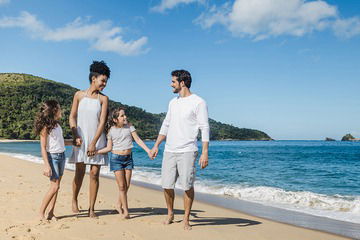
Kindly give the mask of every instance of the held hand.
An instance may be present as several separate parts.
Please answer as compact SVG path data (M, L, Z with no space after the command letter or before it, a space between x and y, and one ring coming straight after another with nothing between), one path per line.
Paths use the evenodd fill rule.
M147 150L148 157L152 160L154 160L154 158L151 150L149 150L148 152Z
M206 168L208 165L208 154L201 154L199 161L199 164L201 168L202 169Z
M53 176L52 175L52 171L50 166L45 166L44 170L43 171L43 175L49 177Z
M151 154L153 159L157 157L158 153L158 147L154 146L151 150Z
M77 137L73 139L73 145L78 147L82 145L82 141L81 137Z
M94 156L96 153L96 149L95 144L92 144L90 143L87 150L87 155L90 156Z

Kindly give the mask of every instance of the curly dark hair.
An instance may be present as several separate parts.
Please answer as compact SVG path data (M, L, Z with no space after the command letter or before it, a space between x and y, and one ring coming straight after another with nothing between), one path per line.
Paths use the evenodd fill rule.
M90 66L89 80L91 84L92 80L93 75L94 76L96 77L100 75L104 75L108 78L110 78L110 72L111 72L109 68L105 62L103 61L93 61L93 62Z
M55 128L58 123L59 125L59 121L55 120L56 115L60 107L59 103L55 100L48 100L42 103L41 103L39 111L37 114L34 125L34 128L36 135L40 135L40 134L45 126L48 134Z
M171 76L173 76L177 77L177 81L180 83L182 81L184 81L185 86L190 89L192 80L191 75L188 71L184 70L175 70L171 72Z
M113 120L118 118L121 110L125 111L125 108L121 107L116 107L118 108L113 109L108 115L107 121L105 125L105 132L108 133L111 127L115 125L117 123Z

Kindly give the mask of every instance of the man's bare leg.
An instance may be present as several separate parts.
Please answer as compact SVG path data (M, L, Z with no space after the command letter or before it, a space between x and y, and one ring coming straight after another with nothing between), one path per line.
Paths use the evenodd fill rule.
M173 223L174 217L174 202L175 196L174 189L164 189L164 194L168 211L168 215L164 222L162 222L166 225Z
M99 185L99 177L101 165L91 165L90 174L90 188L89 205L90 203L89 212L89 217L94 218L96 218L97 217L94 211L94 208L97 196Z
M80 212L78 206L78 195L80 191L85 173L86 167L87 166L83 163L76 163L75 175L73 181L72 187L73 191L72 206L72 210L74 213L78 213Z
M184 197L184 211L185 209L184 217L184 221L183 219L184 225L184 229L187 230L191 230L191 226L189 222L190 214L195 193L194 194L194 189L192 186L192 188L186 191L185 190Z

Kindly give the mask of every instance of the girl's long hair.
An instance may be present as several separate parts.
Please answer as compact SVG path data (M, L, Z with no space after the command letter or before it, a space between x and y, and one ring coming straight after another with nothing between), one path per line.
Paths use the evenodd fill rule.
M44 102L40 105L39 113L38 111L34 124L34 128L36 135L40 135L40 134L45 126L48 134L55 128L58 123L59 125L59 121L55 120L56 115L59 111L60 107L59 103L55 100L48 100Z
M113 109L108 115L107 121L105 125L105 132L107 133L109 132L111 127L116 125L116 123L115 121L119 116L121 110L125 111L125 108L121 107L116 107L118 108Z

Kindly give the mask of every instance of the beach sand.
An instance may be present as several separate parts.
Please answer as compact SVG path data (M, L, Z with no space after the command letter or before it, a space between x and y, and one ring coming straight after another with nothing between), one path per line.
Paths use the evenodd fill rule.
M247 215L240 212L222 208L196 201L194 201L191 220L193 227L192 231L185 231L182 227L183 202L180 196L175 199L175 223L167 226L161 224L165 217L166 208L162 192L132 185L129 191L130 220L122 220L120 215L114 210L118 195L118 191L114 180L106 178L101 178L96 207L99 218L95 219L87 218L85 210L88 206L88 176L85 177L79 198L80 206L83 211L78 215L71 213L71 184L74 173L66 170L63 178L55 212L60 219L42 223L37 220L37 216L40 203L49 185L49 180L42 175L43 165L38 164L6 156L0 155L1 168L0 175L0 239L51 239L55 240L60 239L82 240L89 239L103 239L107 240L118 239L130 239L134 240L147 239L161 240L169 239L174 240L178 239L215 240L237 239L252 240L291 240L327 240L348 239L339 236L289 225Z

